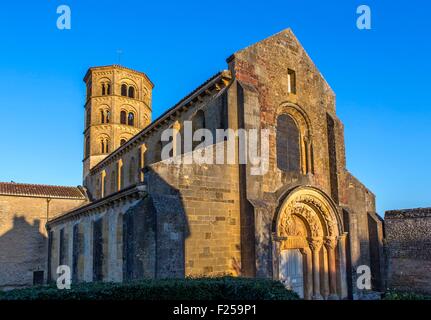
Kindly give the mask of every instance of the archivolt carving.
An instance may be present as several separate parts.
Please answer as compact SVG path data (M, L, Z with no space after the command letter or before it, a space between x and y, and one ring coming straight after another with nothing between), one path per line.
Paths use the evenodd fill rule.
M285 214L280 222L280 231L283 236L294 236L307 237L307 230L303 223L300 220L300 219L294 216L289 214Z
M321 224L315 212L314 212L307 206L302 204L296 203L291 203L282 210L279 224L280 236L284 237L291 236L298 236L298 223L294 224L295 216L299 217L306 221L308 225L308 229L310 234L306 234L306 228L303 228L304 232L303 236L311 236L315 237L322 236L323 232Z
M336 225L337 227L337 220L332 210L319 199L314 196L308 195L300 195L297 200L298 202L307 204L311 206L317 210L321 215L326 223L326 225L328 229L328 235L332 235L337 233Z
M310 190L304 189L296 192L287 198L279 214L277 227L278 233L281 237L296 236L298 232L295 222L294 215L306 222L309 234L307 235L312 237L333 236L338 236L339 234L338 222L334 211L331 206L323 196L315 190L311 189Z

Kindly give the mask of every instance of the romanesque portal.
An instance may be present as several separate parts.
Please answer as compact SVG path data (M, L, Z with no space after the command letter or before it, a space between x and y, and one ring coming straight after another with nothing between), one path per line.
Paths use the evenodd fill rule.
M344 287L346 274L345 270L345 234L336 208L329 197L316 189L308 188L300 188L289 195L284 201L280 208L276 223L276 228L274 246L275 274L286 286L295 291L302 297L306 299L337 299L343 296L345 291Z

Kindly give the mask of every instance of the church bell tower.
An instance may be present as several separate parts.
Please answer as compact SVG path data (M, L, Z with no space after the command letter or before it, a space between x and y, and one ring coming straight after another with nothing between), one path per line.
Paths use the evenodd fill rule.
M126 142L151 123L151 105L153 84L147 76L143 73L117 65L110 66L93 67L88 70L84 78L86 86L85 119L83 172L84 184L91 169L116 149Z

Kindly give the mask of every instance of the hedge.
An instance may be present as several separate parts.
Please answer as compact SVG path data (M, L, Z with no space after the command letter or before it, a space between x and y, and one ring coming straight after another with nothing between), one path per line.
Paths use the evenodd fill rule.
M54 285L33 287L25 289L19 289L6 292L0 292L0 300L154 300L275 300L299 300L298 294L286 289L280 282L266 279L256 279L225 277L219 278L177 279L164 279L146 280L124 283L84 283L73 285L70 290L60 290Z
M384 294L383 299L384 300L431 300L431 296L429 296L417 293L409 292L408 292L389 291Z

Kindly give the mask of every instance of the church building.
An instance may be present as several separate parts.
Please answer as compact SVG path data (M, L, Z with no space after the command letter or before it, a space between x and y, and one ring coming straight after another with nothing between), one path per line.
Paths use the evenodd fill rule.
M346 169L344 128L336 113L335 94L289 28L228 57L226 68L207 80L156 119L152 120L152 82L145 73L117 65L90 68L84 78L86 88L83 171L83 184L78 205L50 217L46 225L46 260L45 281L55 281L59 264L71 267L72 282L110 281L119 282L148 278L227 275L277 279L306 299L343 299L359 297L367 291L357 286L358 266L369 266L372 276L372 290L379 291L382 287L383 256L382 251L383 227L375 208L375 196ZM268 170L261 175L253 175L252 164L239 162L225 164L189 163L162 158L162 151L167 143L161 138L166 129L174 129L184 138L186 121L192 123L193 131L206 128L215 133L218 129L268 130L269 134ZM185 152L174 135L172 157L181 159L220 148L227 151L228 140L215 138L203 148L194 145L190 152ZM234 147L239 148L237 136Z

